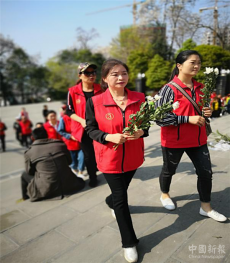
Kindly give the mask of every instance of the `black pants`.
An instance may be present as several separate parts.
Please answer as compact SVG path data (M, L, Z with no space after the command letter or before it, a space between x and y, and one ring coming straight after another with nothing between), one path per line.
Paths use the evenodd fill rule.
M135 246L139 242L135 234L133 227L132 220L130 214L128 203L128 198L127 191L130 183L136 171L137 170L131 171L119 174L112 174L104 173L105 178L111 190L112 194L107 197L106 200L107 205L112 209L114 209L121 236L122 242L122 247L126 248Z
M31 139L31 134L25 134L27 135L22 135L22 146L29 147L29 144L30 146L32 142Z
M0 135L1 143L2 152L3 151L5 151L5 135Z
M205 202L209 203L211 199L212 179L212 171L210 157L207 145L204 145L200 147L184 148L170 148L162 147L163 161L163 167L159 178L161 190L164 193L168 193L170 188L172 177L175 173L178 165L184 152L186 153L193 163L196 170L196 174L198 175L197 186L198 191L201 202Z
M27 194L27 187L28 185L34 177L35 176L32 176L28 174L24 171L21 176L21 183L22 197L24 200L29 199L29 196Z
M96 172L98 171L96 162L95 158L95 154L93 144L93 140L87 135L86 131L84 131L81 143L81 148L84 154L84 159L86 168L89 175L90 181L90 182L94 183L97 179Z
M21 134L20 136L20 131L18 132L17 130L15 134L16 136L16 140L18 140L23 147L22 141Z

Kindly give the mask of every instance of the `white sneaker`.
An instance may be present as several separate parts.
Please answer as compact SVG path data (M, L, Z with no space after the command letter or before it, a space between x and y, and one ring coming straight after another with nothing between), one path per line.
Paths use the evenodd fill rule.
M201 207L199 212L200 214L200 215L212 218L213 219L220 222L223 222L227 220L227 218L223 215L214 210L209 211L211 212L205 212Z
M111 209L111 214L114 219L116 219L116 215L115 214L114 209Z
M172 200L170 199L172 198L168 198L164 199L161 197L160 196L160 200L164 208L166 208L168 210L174 210L175 208L175 206Z
M83 174L81 173L80 172L79 174L78 172L77 177L84 179L87 177Z
M77 170L74 170L72 167L71 170L77 177Z
M128 248L124 248L124 255L125 259L129 262L137 262L138 258L138 254L136 248L136 246Z

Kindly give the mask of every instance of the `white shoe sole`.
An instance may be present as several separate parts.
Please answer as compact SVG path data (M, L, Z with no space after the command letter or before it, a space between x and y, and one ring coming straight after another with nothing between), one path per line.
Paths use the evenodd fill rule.
M176 209L175 205L172 201L172 204L166 204L164 203L164 199L160 198L160 200L162 204L162 206L166 209L171 211ZM171 199L170 197L169 199Z

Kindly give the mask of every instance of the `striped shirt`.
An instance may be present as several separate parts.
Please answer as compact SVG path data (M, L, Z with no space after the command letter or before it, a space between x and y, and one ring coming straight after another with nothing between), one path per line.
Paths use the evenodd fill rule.
M178 116L174 113L172 112L170 112L166 114L165 118L164 118L160 120L156 121L156 124L162 127L172 125L177 126L178 124L187 123L188 123L189 119L189 116ZM168 102L172 101L172 105L174 101L174 93L170 86L166 85L160 90L160 91L158 95L162 97L156 102L156 107L162 106L164 104ZM192 99L195 101L196 98L194 89L191 90L192 94Z

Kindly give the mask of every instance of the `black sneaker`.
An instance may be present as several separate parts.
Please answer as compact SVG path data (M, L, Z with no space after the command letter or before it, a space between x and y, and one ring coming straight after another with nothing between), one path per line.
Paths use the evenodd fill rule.
M98 184L98 180L97 179L95 180L90 180L89 185L91 187L96 187Z

